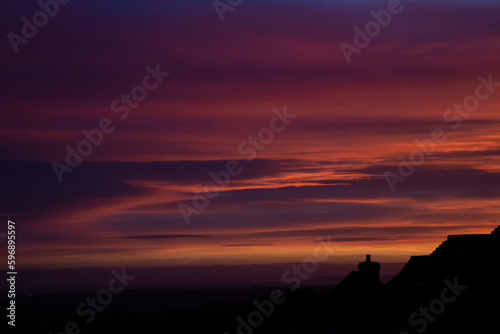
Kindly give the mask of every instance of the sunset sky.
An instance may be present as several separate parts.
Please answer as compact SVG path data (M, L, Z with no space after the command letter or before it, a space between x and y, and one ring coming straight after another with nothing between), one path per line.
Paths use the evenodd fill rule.
M3 40L0 57L2 119L0 124L1 180L0 217L16 221L20 268L83 268L296 263L313 253L318 239L330 235L336 249L328 263L358 263L369 252L379 263L406 262L411 255L430 254L449 234L488 233L499 225L500 201L500 87L480 90L489 96L459 124L443 120L443 113L475 93L481 77L500 83L500 4L495 1L401 1L402 10L348 63L339 46L343 42L354 45L355 25L363 29L373 18L369 11L387 9L387 1L290 0L286 1L245 0L220 20L210 0L134 1L73 1L59 7L59 12L16 54L7 37ZM208 173L224 171L229 160L236 160L243 170L186 225L178 205L193 205L194 192L213 180ZM53 169L53 161L65 164L68 145L74 149L85 137L81 131L95 129L107 117L115 127L60 183ZM400 154L406 159L418 148L414 140L427 140L438 127L448 136L392 193L383 173L398 172ZM114 101L143 83L148 67L170 73L125 117L111 107ZM251 136L257 136L283 108L295 116L250 162L238 147ZM35 1L9 2L8 9L1 12L2 32L21 34L23 16L30 18L41 9Z

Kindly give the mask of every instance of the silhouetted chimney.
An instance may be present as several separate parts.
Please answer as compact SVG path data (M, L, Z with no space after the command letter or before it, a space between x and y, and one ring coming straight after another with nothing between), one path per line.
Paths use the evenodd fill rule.
M379 283L380 281L380 264L377 262L371 262L371 255L367 253L366 257L366 261L364 262L360 262L358 265L358 269L360 273L367 281L367 283Z

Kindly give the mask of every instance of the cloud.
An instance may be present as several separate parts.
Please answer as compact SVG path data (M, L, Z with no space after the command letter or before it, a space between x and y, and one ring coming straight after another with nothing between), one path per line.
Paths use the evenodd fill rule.
M228 247L246 247L263 246L271 246L274 244L226 244L228 245L223 245L221 246Z
M186 235L180 234L175 234L171 235L141 235L125 236L121 238L130 239L179 239L204 238L208 238L211 236L205 235L192 235L184 234Z

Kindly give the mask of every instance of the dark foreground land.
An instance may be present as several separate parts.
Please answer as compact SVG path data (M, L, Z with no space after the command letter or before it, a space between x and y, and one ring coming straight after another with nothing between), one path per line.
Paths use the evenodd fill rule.
M125 333L215 333L219 334L248 333L326 333L436 333L500 333L499 314L500 290L488 291L468 287L455 300L452 292L447 292L444 298L454 299L452 303L444 303L445 307L442 313L437 314L427 311L430 320L418 313L420 307L429 309L431 305L435 312L439 307L443 286L423 292L418 288L388 293L380 291L353 296L349 301L332 293L332 287L299 288L295 291L287 290L280 300L284 302L278 305L269 301L273 288L180 290L129 290L116 295L110 304L104 307L101 312L91 312L89 307L82 308L79 316L76 308L82 303L87 304L87 297L94 298L96 292L24 296L17 299L18 306L15 331L10 328L8 332L25 333ZM413 312L419 314L413 319L415 327L408 320Z
M29 333L63 333L68 323L75 322L82 333L140 333L157 332L161 328L163 332L202 333L238 333L237 317L243 317L248 323L248 315L258 310L255 305L256 301L269 300L270 293L275 288L259 288L208 289L194 290L173 289L151 290L126 290L115 296L110 304L104 307L101 312L91 312L91 307L83 307L78 315L77 308L81 303L87 304L87 297L96 298L96 292L24 296L17 299L16 332ZM284 319L291 318L286 322L292 325L299 320L305 323L313 317L321 317L325 314L312 314L313 305L324 305L328 296L328 290L314 289L301 289L280 298L285 301L280 305L263 302L266 316L262 316L263 320L259 328L247 327L255 333L265 332L279 324L285 326ZM249 331L241 328L242 333L249 333ZM293 316L290 312L298 314ZM6 305L4 300L1 304Z

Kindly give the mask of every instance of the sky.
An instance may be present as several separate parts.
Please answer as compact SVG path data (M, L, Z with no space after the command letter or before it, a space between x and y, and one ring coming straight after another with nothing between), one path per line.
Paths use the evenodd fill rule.
M388 9L388 1L244 1L223 14L222 22L211 1L72 1L62 6L33 37L13 48L8 33L22 34L23 16L31 20L40 7L35 1L5 1L0 21L4 37L0 51L2 117L0 124L0 220L17 222L19 266L26 269L193 266L296 263L313 254L318 238L330 238L335 250L326 263L349 264L360 262L368 252L380 263L405 263L411 255L429 255L449 234L488 233L499 225L500 183L499 139L500 73L500 4L493 1L401 1L398 12L362 47L351 53L348 62L340 46L344 42L355 48L355 27L362 29L375 17L370 13ZM67 146L75 151L87 132L100 127L106 130L76 167L67 166ZM213 180L210 173L226 173L228 163L240 171L196 208L192 198ZM408 160L413 151L418 164L402 177L399 156ZM423 154L416 143L434 138L438 140ZM196 209L187 223L178 205ZM135 88L141 102L122 102ZM468 101L471 111L452 109ZM250 142L252 137L259 139L253 156ZM55 162L67 171L59 175L54 169Z

